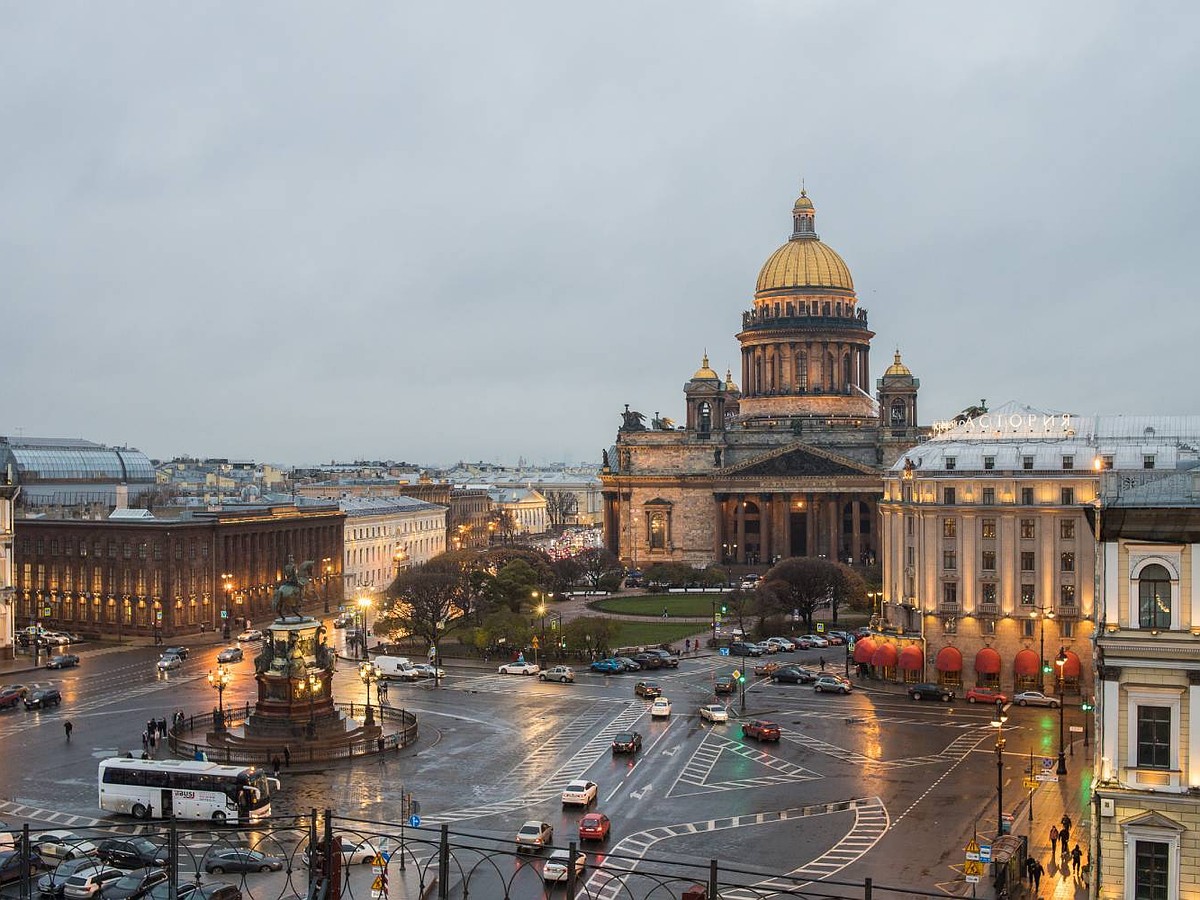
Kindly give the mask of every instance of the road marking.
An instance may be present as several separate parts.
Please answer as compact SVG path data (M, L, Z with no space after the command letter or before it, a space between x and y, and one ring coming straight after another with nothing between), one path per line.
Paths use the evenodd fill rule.
M744 789L813 780L824 776L782 759L757 748L707 732L667 793L668 797L693 795L702 793ZM768 770L765 774L733 780L710 780L714 769L724 754L740 757L760 769L764 768ZM685 789L682 785L690 786L696 790ZM744 763L738 767L744 769Z
M899 815L889 827L893 827L911 812L953 772L971 752L974 748L991 737L990 733L985 733L974 739L973 745L963 750L941 776L934 780L922 794L914 800L912 804Z

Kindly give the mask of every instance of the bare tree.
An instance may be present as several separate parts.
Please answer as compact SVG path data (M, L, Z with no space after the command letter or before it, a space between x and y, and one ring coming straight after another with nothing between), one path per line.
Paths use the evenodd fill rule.
M830 600L844 576L839 565L824 559L809 557L794 557L782 561L769 570L763 580L764 584L759 589L766 603L772 604L780 611L796 610L805 623L807 631L812 631L814 611L823 603Z
M581 569L582 575L593 591L599 590L601 582L607 574L621 571L620 562L614 554L605 548L595 547L586 549L574 557Z
M547 503L547 513L551 526L561 527L572 522L576 521L578 512L578 496L573 492L561 490L553 490L544 493Z
M417 569L403 574L394 582L389 592L390 607L375 621L374 629L378 635L403 632L427 641L437 658L441 638L446 632L462 592L462 579L451 573ZM441 680L435 676L435 686Z

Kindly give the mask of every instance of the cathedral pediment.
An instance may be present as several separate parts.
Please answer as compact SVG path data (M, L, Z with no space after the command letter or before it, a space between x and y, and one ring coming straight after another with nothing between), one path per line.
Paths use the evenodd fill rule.
M728 476L777 476L814 477L880 475L878 470L843 456L805 444L795 443L760 455L724 469L721 474Z

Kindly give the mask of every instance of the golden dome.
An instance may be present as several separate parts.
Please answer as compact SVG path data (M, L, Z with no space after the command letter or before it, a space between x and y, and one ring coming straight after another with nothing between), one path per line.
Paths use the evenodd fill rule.
M801 195L795 202L794 207L794 211L805 210L813 210L814 208L812 201L807 198L806 190L802 189Z
M758 277L756 292L795 288L814 287L840 288L850 291L854 290L851 274L845 263L837 253L817 239L799 239L790 241L775 251L763 266Z
M894 357L894 363L884 372L884 377L893 376L912 376L912 372L907 366L902 363L900 351L896 350Z
M731 370L727 369L725 380L725 386L727 391L732 392L739 392L738 386L733 382Z
M691 380L713 380L720 381L720 377L714 370L709 367L709 360L705 352L703 359L701 368L696 371Z

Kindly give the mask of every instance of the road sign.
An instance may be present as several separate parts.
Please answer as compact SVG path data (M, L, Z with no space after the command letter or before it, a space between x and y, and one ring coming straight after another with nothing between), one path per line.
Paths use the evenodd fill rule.
M533 649L540 649L540 643L538 637L534 636L531 641L531 645Z
M1043 773L1052 772L1056 770L1057 760L1055 757L1041 757L1041 769Z
M220 612L220 618L223 619L227 619L228 617L228 610L222 609Z
M409 825L412 827L419 827L421 823L420 816L413 814L409 819Z
M968 851L965 855L967 861L973 861L977 862L980 861L980 855L978 851L974 852Z
M816 623L817 633L824 633L825 629L825 623L821 622Z
M1032 790L1037 788L1042 783L1035 778L1027 777L1023 779L1023 784L1026 789Z
M984 873L984 863L977 860L966 860L964 864L963 870L968 883L978 883L981 877Z
M730 655L730 649L727 647L721 647L719 650L720 655L727 657Z
M732 673L732 677L735 681L739 679L741 675L741 673L738 669L734 669Z
M1068 727L1069 732L1074 733L1083 733L1085 727L1072 725Z
M991 845L981 844L979 852L979 861L986 864L992 862L992 849Z
M979 851L979 845L977 841L973 838L964 849L967 854L971 854L973 853L977 855Z

